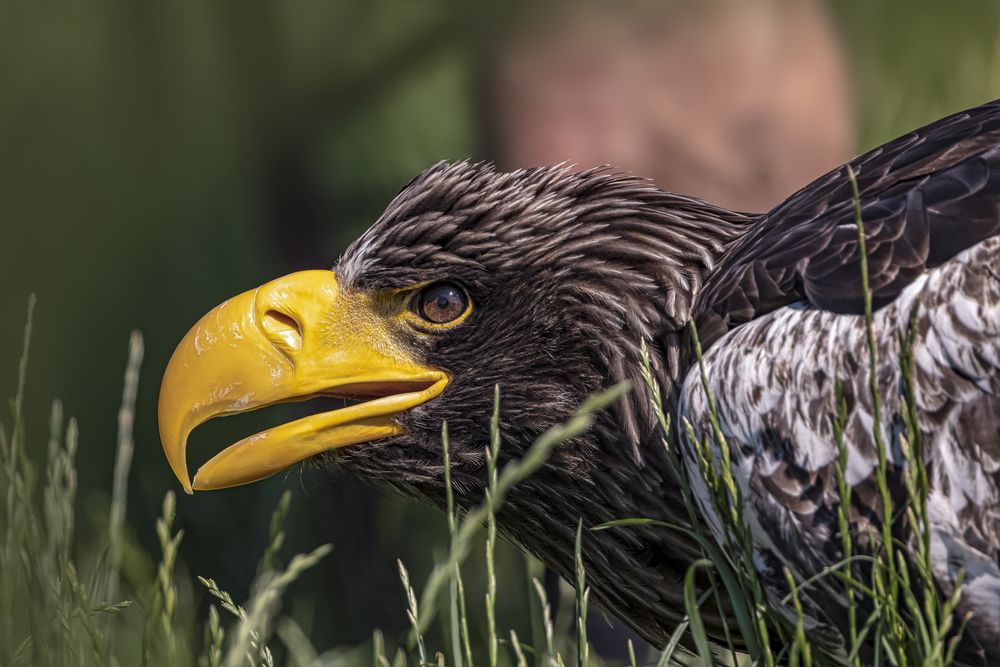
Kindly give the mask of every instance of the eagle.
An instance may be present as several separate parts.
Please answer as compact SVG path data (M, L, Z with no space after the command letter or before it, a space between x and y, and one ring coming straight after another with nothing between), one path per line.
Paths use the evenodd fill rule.
M501 533L572 581L576 529L639 516L687 528L667 531L652 523L589 533L581 552L594 599L661 648L685 616L683 576L704 553L691 530L708 532L725 544L724 512L698 465L727 470L754 565L773 605L789 607L786 570L800 583L818 576L845 558L841 521L869 554L881 545L885 493L899 500L917 445L926 485L926 538L934 586L946 597L962 585L954 616L965 621L956 656L968 664L1000 664L1000 100L929 124L830 171L764 215L738 212L658 189L647 180L607 167L576 171L565 165L500 172L488 163L439 163L415 177L330 269L295 272L229 299L204 316L180 342L165 371L159 401L159 430L166 458L185 491L222 488L259 480L304 460L330 462L381 486L442 506L446 496L441 428L448 423L452 485L460 507L473 507L484 497L493 391L499 385L501 461L519 459L540 435L571 417L588 395L625 381L632 389L599 415L589 431L557 446L541 470L514 488L496 518ZM190 431L208 419L320 396L351 398L350 404L270 428L231 445L189 476L185 448ZM800 590L806 633L830 654L843 656L849 645L843 588L816 585ZM912 558L916 530L894 521L892 538L903 559ZM723 638L724 612L704 619L709 636ZM665 452L664 437L680 452L680 470ZM682 494L689 491L697 500L694 520ZM666 434L656 406L671 418Z

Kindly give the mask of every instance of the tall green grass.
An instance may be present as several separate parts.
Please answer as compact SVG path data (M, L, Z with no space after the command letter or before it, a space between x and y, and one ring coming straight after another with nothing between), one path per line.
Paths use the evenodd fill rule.
M952 664L961 629L952 623L961 588L943 597L932 579L926 473L915 412L912 332L900 340L904 390L905 501L896 507L889 492L887 456L876 419L874 437L879 454L878 483L883 521L878 540L850 533L847 512L851 491L845 480L847 448L842 437L847 410L838 388L835 425L841 507L838 517L843 560L808 580L786 570L789 593L777 606L792 608L791 616L774 607L752 562L753 543L742 514L743 501L729 466L727 442L717 419L718 406L709 388L696 329L690 328L702 382L709 399L711 434L699 441L689 423L680 424L697 447L698 469L726 530L721 543L712 538L691 495L689 471L681 459L645 350L643 378L651 391L664 454L679 478L690 526L678 526L643 517L628 517L598 526L578 526L576 541L575 605L563 604L555 619L536 563L530 563L531 587L538 597L532 611L530 642L498 626L496 608L501 589L495 560L496 514L512 488L543 465L553 448L590 428L597 413L629 389L618 385L587 399L572 419L542 435L521 459L500 467L499 389L496 394L487 457L487 491L481 506L460 513L453 497L447 424L442 429L449 543L424 582L417 587L403 562L398 563L409 629L405 636L388 639L376 628L368 644L318 653L304 629L281 611L282 598L291 583L332 551L328 544L282 562L283 524L292 497L286 492L276 507L249 600L239 603L210 577L189 578L176 560L184 529L174 524L175 498L167 492L155 527L160 553L148 555L137 545L125 522L136 391L143 352L141 335L132 335L125 374L111 500L105 520L106 543L99 551L80 553L74 546L76 494L75 457L80 436L74 419L65 420L59 401L52 402L46 460L35 464L27 454L23 412L34 299L30 303L10 422L0 432L0 665L199 665L207 667L361 665L396 667L417 664L471 667L475 664L558 667L601 664L587 644L588 589L581 545L591 530L626 530L635 525L659 525L663 530L684 531L701 547L703 557L690 565L683 583L687 613L654 663L659 667L675 664L797 666L842 664L892 666ZM845 655L831 656L812 644L806 632L800 596L815 586L841 587L848 604L849 641ZM484 628L471 628L470 609L479 602L466 599L462 565L476 548L484 549L487 581ZM701 617L705 604L733 620L721 644L710 642ZM867 263L861 265L870 371L877 367ZM444 646L435 646L425 635L437 616L446 616ZM847 173L854 187L855 213L863 258L865 240L854 175ZM213 601L204 620L198 618L195 601L207 595ZM898 543L898 522L906 522L913 544ZM870 389L876 407L881 400L873 371ZM638 666L632 643L628 643L629 664Z

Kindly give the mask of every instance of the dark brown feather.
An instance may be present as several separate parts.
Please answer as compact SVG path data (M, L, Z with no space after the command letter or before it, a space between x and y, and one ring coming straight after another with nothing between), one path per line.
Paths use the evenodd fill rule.
M849 163L857 178L868 253L874 304L878 307L891 302L916 277L984 239L1000 233L1000 100L942 119L862 155ZM732 245L697 297L694 315L707 345L726 331L785 304L802 300L820 308L840 313L861 313L863 308L857 236L850 183L842 166L810 184L760 219L740 241Z

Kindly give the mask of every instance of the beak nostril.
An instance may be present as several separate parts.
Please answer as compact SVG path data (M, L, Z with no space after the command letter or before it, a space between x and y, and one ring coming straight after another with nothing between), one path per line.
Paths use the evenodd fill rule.
M302 330L298 321L288 314L275 310L267 310L262 316L262 327L274 345L287 355L297 352L301 349L302 341Z

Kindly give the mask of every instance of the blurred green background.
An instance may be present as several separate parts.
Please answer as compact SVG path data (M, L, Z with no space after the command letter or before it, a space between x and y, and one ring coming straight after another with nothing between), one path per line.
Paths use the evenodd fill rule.
M129 519L139 541L154 551L153 525L165 490L178 487L161 456L155 421L158 382L172 349L196 318L223 299L294 269L327 267L412 176L437 160L487 156L510 166L519 160L512 136L532 120L496 96L504 60L527 52L533 60L575 20L578 3L552 4L543 11L510 3L480 4L475 12L457 1L216 2L177 1L4 2L0 28L0 377L13 395L27 296L38 294L27 394L28 436L37 455L44 449L49 402L57 396L80 422L78 543L84 553L104 540L99 517L110 493L117 416L129 332L136 327L145 335L146 353L136 415L136 454L130 480ZM444 543L444 517L411 501L377 496L352 477L296 470L251 487L178 498L178 525L184 528L181 565L191 573L212 576L239 599L245 596L268 532L267 518L283 488L294 488L288 551L334 542L335 552L288 595L319 649L366 640L376 625L396 634L407 624L395 563L401 557L420 582ZM994 98L1000 88L1000 4L970 0L935 2L850 0L817 5L846 71L845 120L852 150L866 149L947 113ZM510 589L501 598L501 628L527 624L521 557L508 548L499 555ZM195 437L195 459L255 430L251 416L235 424L214 421ZM671 102L698 94L651 77L645 88L664 92L662 116L669 116ZM697 21L692 39L712 46L714 17ZM687 43L679 39L670 59L684 68ZM778 13L799 11L796 2L765 3ZM482 582L470 581L470 600L481 600ZM780 158L792 163L801 156L791 147ZM801 185L822 170L803 169ZM553 162L578 157L550 152ZM665 28L663 45L677 36Z

